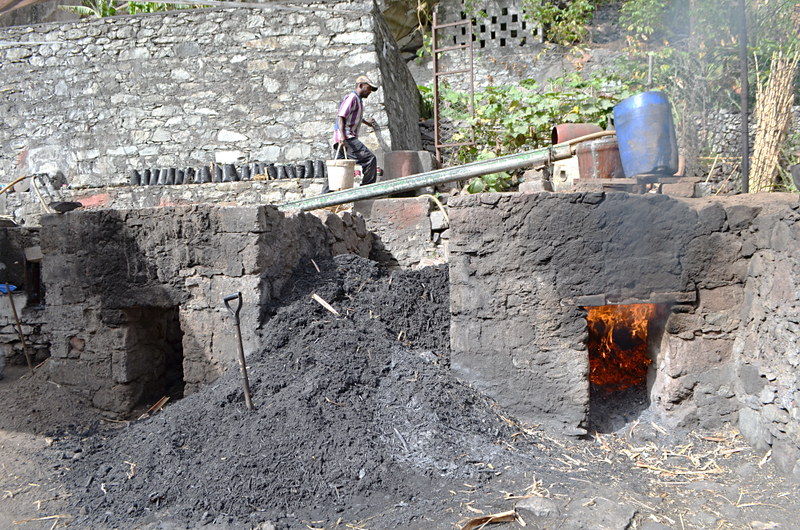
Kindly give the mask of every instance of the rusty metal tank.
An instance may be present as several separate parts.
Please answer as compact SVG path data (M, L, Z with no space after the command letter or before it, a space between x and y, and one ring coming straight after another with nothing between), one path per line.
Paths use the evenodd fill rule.
M580 179L600 179L623 178L624 174L617 140L615 135L595 140L580 143L575 147L578 161Z

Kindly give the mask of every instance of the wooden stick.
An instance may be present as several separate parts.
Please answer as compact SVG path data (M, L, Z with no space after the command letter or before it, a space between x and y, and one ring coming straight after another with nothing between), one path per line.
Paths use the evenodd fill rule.
M318 295L319 294L314 293L311 297L326 309L330 312L337 316L340 316L340 313L327 302Z
M30 522L43 521L57 519L63 519L72 518L72 516L68 514L61 514L55 515L47 516L36 518L21 520L14 520L12 524L24 524Z
M725 471L719 468L712 470L700 470L696 471L680 470L671 470L647 464L641 462L637 462L636 465L638 467L644 468L660 472L675 475L694 475L715 474L722 473Z
M33 364L29 354L27 345L22 330L11 291L8 282L5 282L6 290L9 299L16 325L19 338L22 344L24 356L25 356L31 375L33 375L34 371Z

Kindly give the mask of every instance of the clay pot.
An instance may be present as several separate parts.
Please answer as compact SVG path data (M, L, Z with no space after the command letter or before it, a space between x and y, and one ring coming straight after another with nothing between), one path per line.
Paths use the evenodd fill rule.
M294 166L294 170L296 178L302 179L305 178L305 166L299 164Z
M176 169L174 168L168 168L167 170L167 174L165 178L165 185L175 185Z
M241 180L244 181L249 181L251 178L250 166L246 164L242 166L241 171Z
M314 178L314 164L312 160L306 160L304 161L305 173L305 178Z
M145 186L150 185L150 181L151 173L150 169L144 169L141 174L140 184Z
M184 171L181 169L176 169L175 178L175 185L182 185L184 182Z
M204 166L200 168L200 182L203 183L208 183L212 182L212 178L211 176L210 169L208 166Z
M268 179L273 180L277 179L278 178L278 174L277 169L273 163L270 163L266 168L266 173L268 177Z
M160 174L160 170L156 168L152 168L154 169L151 169L151 174L149 180L149 185L154 185L158 184L158 179Z
M223 181L223 174L222 167L219 165L215 164L213 168L214 169L213 173L212 182L215 183L219 183Z
M297 178L297 177L294 170L294 166L288 163L285 167L286 177L292 179Z
M159 170L157 181L157 185L165 185L167 180L168 173L168 169L167 168L163 168Z
M276 179L285 179L287 178L287 174L285 168L285 166L281 165L277 165L276 167L275 165L276 171Z
M138 171L139 170L133 169L130 172L129 185L132 186L139 186L141 183L141 176Z

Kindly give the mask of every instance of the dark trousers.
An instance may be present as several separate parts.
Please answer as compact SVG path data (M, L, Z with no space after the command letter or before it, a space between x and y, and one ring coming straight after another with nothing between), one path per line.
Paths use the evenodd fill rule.
M375 156L361 141L356 138L348 138L345 142L347 152L346 158L351 159L355 159L362 168L362 180L361 185L368 185L376 182L377 172L377 160ZM338 150L339 144L334 144L334 150L337 151L337 159L345 159L345 154L343 150Z

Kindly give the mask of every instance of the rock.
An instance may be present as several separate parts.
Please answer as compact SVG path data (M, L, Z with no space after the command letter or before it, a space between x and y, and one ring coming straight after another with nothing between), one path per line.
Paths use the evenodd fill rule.
M530 524L532 519L558 517L560 514L560 510L554 501L548 498L536 497L531 497L518 501L514 508L526 522Z
M656 522L648 521L642 525L641 530L672 530L671 527Z
M566 508L566 519L561 528L591 528L601 530L614 530L630 528L637 511L633 506L621 503L602 497L592 497L573 500Z
M770 449L772 441L772 436L767 428L760 423L760 415L755 411L749 408L744 408L739 411L739 429L742 435L757 451L764 452Z
M49 205L55 212L60 213L65 213L76 209L81 207L83 205L79 202L67 201L60 201L58 202L54 202Z
M800 449L792 444L782 440L774 443L772 449L772 459L779 471L784 475L796 481L800 481L800 465L798 462L800 459Z

